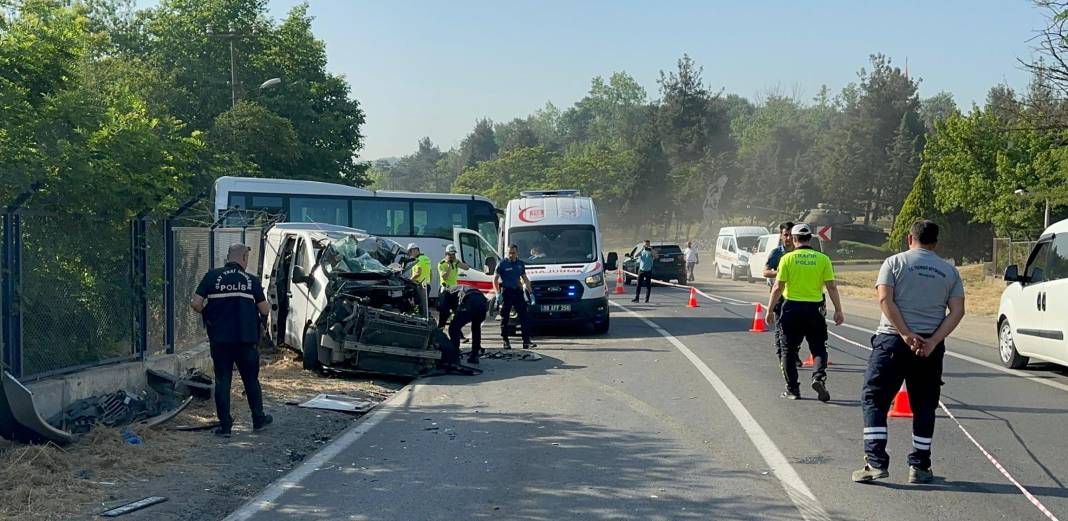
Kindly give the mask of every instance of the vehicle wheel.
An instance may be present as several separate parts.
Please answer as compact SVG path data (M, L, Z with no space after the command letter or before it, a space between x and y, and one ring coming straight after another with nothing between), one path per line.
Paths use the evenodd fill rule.
M317 328L308 328L305 334L302 343L302 363L304 369L314 371L322 371L322 364L319 362L318 353L320 345L320 337Z
M1008 320L1003 320L999 329L999 351L1001 362L1007 367L1015 369L1019 369L1025 367L1029 362L1029 358L1025 356L1020 355L1016 348L1012 335L1011 327Z
M732 281L738 281L740 278L738 273L734 266L731 266L730 271L731 269L731 277L730 277Z
M714 268L715 277L716 279L720 279L722 278L722 274L721 272L718 264L714 264L713 268Z

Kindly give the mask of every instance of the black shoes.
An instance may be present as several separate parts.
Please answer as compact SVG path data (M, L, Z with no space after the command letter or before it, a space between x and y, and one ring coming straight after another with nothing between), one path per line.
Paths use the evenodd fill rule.
M273 415L267 414L258 419L258 421L254 419L253 424L253 430L257 431L261 430L265 428L269 425L273 423Z
M507 337L502 337L503 345L503 349L510 349L512 348L510 343Z
M225 425L225 427L221 425L212 430L212 432L215 436L223 438L229 438L232 436L231 427Z
M791 400L798 400L800 397L799 392L783 391L780 397L785 398Z
M637 298L635 298L630 301L633 303L639 303L639 299Z
M817 398L822 402L828 402L830 399L830 395L827 389L825 381L817 379L812 381L811 385L812 389L817 392Z

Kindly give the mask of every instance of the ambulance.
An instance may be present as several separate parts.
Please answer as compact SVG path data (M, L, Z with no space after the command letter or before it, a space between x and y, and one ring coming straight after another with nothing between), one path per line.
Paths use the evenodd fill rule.
M581 196L578 190L553 190L549 191L523 191L520 198L508 202L497 250L505 257L510 245L518 246L519 258L525 262L527 274L533 286L534 305L529 309L533 328L542 331L557 325L583 324L599 335L609 331L610 318L606 277L606 263L596 209L591 198ZM610 270L616 262L615 252L606 260Z

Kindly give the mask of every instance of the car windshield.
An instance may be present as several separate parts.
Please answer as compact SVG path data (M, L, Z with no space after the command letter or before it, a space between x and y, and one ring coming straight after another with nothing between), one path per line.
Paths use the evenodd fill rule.
M355 236L348 236L328 245L323 254L321 263L326 273L369 273L387 275L395 271L391 266L399 254L401 249L400 245L390 240L376 237L359 238Z
M662 245L660 246L653 246L653 250L654 254L663 255L673 255L682 254L682 249L677 245Z
M548 264L588 263L596 260L595 233L592 226L546 226L512 229L509 240L519 248L520 258L528 263Z
M749 251L756 246L760 238L759 236L737 236L736 238L739 248L743 250Z

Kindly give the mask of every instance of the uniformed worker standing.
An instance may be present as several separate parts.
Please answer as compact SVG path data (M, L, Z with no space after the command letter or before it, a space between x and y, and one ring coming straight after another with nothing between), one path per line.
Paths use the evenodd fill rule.
M422 254L418 245L414 243L409 243L407 250L409 259L414 262L411 271L410 280L425 287L429 286L432 276L430 259L426 255Z
M831 263L827 256L810 248L812 230L807 224L801 223L792 228L791 233L795 248L780 259L775 284L769 298L766 321L772 324L775 320L774 305L781 295L784 301L781 307L781 316L783 336L783 354L780 365L786 381L786 389L781 396L795 400L800 397L797 367L798 352L803 339L807 342L814 359L814 368L811 387L816 391L819 400L825 402L831 399L826 385L827 352L826 348L827 330L823 308L823 290L825 286L835 307L834 322L837 326L843 323L844 317Z
M264 413L261 387L258 380L259 368L259 355L258 348L260 315L267 316L270 310L259 278L246 272L250 248L243 244L236 244L229 247L226 264L222 267L208 272L201 281L191 299L191 308L201 314L208 334L215 378L214 397L220 424L214 433L229 438L234 420L230 413L230 395L233 369L235 364L241 377L252 414L253 430L260 430L273 422L273 416Z
M779 245L769 253L762 274L766 279L768 284L769 292L773 289L774 281L777 276L779 264L782 256L794 249L791 231L794 225L792 222L786 222L779 225ZM777 358L782 362L782 346L783 338L781 325L781 321L774 323L775 335L775 343ZM776 315L781 315L782 298L775 302L773 306L769 306Z
M488 308L488 301L481 291L473 287L464 285L456 285L443 289L439 298L439 311L442 317L451 318L448 334L454 348L459 351L462 335L462 328L469 323L471 327L472 348L467 359L469 363L478 364L478 358L482 351L481 344L481 326L487 314Z
M508 256L498 264L493 281L493 285L500 311L501 319L501 334L505 350L511 348L507 333L510 319L511 309L515 309L519 320L524 350L535 346L531 339L528 317L528 312L524 289L532 289L531 284L525 272L525 263L518 258L518 249L517 245L511 245L508 250Z
M449 244L445 249L445 257L439 263L437 267L440 281L440 286L438 304L439 315L438 320L438 328L444 327L448 316L442 309L444 304L444 296L447 289L455 287L458 283L459 271L469 269L469 265L465 263L457 258L457 247L453 244Z
M871 341L872 351L869 357L861 399L864 419L863 437L866 465L851 476L855 482L867 482L888 477L889 456L886 451L887 437L887 415L892 402L902 383L906 385L913 414L913 450L908 457L909 483L930 483L934 477L931 468L931 446L940 391L946 337L958 326L965 313L965 301L963 285L958 270L934 252L938 239L939 227L931 221L921 220L912 224L908 238L908 250L888 258L883 263L876 283L882 315L879 326Z
M640 301L642 286L646 287L646 293L645 302L648 303L651 295L654 258L650 240L645 240L642 250L638 254L637 258L638 266L638 272L636 294L632 302L636 303Z

